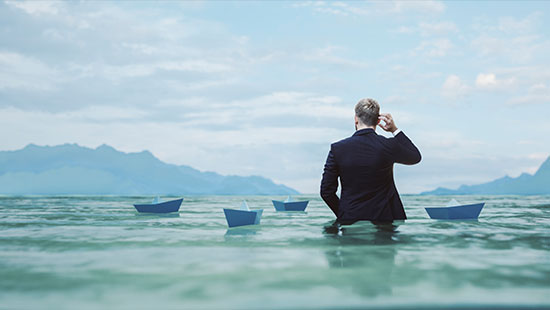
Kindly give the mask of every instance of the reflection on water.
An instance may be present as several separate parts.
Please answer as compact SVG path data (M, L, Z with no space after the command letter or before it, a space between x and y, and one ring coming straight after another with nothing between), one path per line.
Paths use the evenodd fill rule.
M226 230L225 237L236 236L245 236L256 235L258 230L260 229L260 227L256 225L252 225L248 226L242 227L229 228ZM227 239L225 240L231 240L229 239L225 238Z
M362 221L351 225L341 225L336 222L334 222L329 225L324 226L324 233L327 238L338 241L341 245L386 245L395 243L398 232L399 222L380 222Z
M308 212L306 211L276 211L278 215L290 217L296 216L300 216L300 215L304 216L308 214Z
M350 275L353 291L363 296L368 296L372 297L383 294L388 295L392 295L391 275L394 267L396 250L392 245L396 242L395 237L397 233L398 224L392 223L358 222L351 226L342 226L335 222L330 225L324 227L324 233L327 239L338 242L338 246L334 249L329 250L324 253L331 268L352 268L354 273Z
M135 216L140 217L153 218L157 217L158 218L176 218L180 217L180 213L176 212L172 212L170 213L136 213Z

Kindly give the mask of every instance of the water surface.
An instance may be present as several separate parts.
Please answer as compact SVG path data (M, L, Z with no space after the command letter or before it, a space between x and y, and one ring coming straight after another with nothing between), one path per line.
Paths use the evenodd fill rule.
M131 205L150 201L151 197L72 197L0 197L0 308L66 308L140 308L274 309L363 308L407 308L451 306L462 307L550 307L550 196L458 196L458 200L465 203L487 202L478 221L435 221L428 218L423 206L443 205L452 197L402 196L409 219L392 225L356 224L339 230L330 225L335 217L317 196L296 197L311 200L306 212L290 213L275 212L270 200L285 198L264 196L244 197L220 196L186 197L178 214L162 215L141 215ZM251 208L264 208L261 225L227 229L222 207L238 207L245 197Z

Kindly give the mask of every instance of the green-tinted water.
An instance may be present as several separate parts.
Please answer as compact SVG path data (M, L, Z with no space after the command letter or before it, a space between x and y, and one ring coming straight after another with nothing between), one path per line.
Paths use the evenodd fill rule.
M271 203L271 197L246 197L251 208L265 208L260 226L227 229L222 207L239 207L242 197L215 196L211 197L186 197L178 215L142 215L135 212L132 203L150 201L150 197L0 197L0 307L5 308L204 308L351 308L418 307L447 305L470 306L550 306L550 197L480 196L457 197L464 203L487 201L478 221L430 221L422 206L444 205L449 197L403 196L409 220L389 226L376 226L370 223L356 224L338 232L328 226L334 218L319 198L304 196L299 198L312 199L306 213L276 213Z

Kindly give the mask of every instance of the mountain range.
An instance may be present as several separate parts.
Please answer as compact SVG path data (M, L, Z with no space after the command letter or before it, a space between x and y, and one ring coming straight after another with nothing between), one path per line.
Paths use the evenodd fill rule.
M485 194L504 195L508 194L523 195L539 195L550 194L550 157L548 157L539 168L534 175L524 173L517 177L513 178L506 176L490 182L476 185L463 185L456 189L438 188L432 191L424 192L421 194L428 195L451 195L474 194Z
M0 151L0 194L22 195L29 194L54 195L60 194L113 195L209 195L213 194L226 195L282 195L299 194L296 190L284 185L277 184L266 178L259 176L249 176L223 175L213 172L203 172L188 166L168 164L158 159L148 151L133 153L120 152L108 145L102 145L94 149L80 146L76 144L67 144L55 146L39 146L31 144L22 149L14 151Z

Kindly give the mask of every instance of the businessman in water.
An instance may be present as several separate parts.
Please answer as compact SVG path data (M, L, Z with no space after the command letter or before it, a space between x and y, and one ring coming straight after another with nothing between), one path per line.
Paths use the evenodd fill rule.
M393 171L393 164L398 163L409 165L420 163L421 155L418 149L406 135L396 126L392 117L389 113L379 113L381 107L374 99L362 99L355 105L355 133L350 137L332 144L324 168L320 192L323 199L337 217L337 221L342 224L351 224L360 220L367 220L381 222L406 219L405 211L394 182ZM387 138L376 133L377 126L393 134L393 138ZM341 197L337 197L338 178L342 186Z

